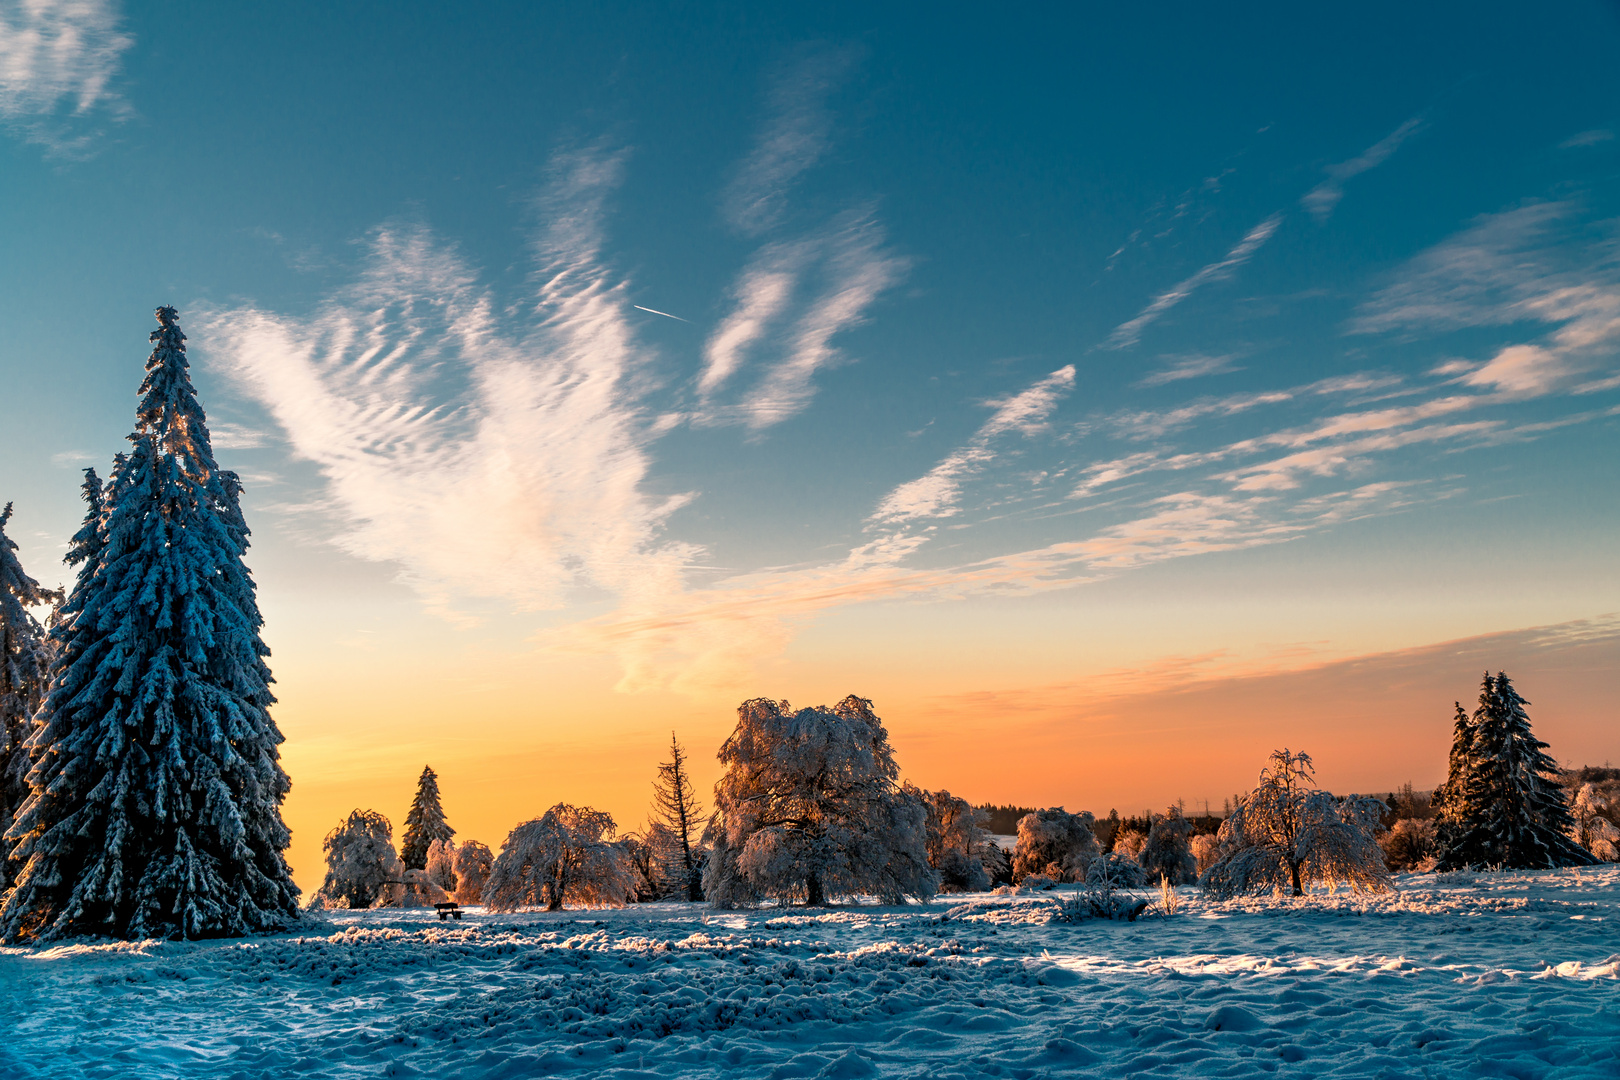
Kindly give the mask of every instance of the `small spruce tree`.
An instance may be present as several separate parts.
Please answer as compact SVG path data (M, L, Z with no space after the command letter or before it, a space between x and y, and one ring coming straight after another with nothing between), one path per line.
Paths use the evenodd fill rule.
M1445 793L1445 847L1437 865L1441 871L1466 867L1537 868L1590 865L1595 859L1569 837L1574 827L1555 761L1545 752L1547 745L1534 736L1523 700L1503 671L1494 677L1484 674L1479 703L1470 723L1466 770L1456 790Z
M4 532L13 512L8 502L0 513L0 838L6 834L29 791L27 779L32 759L27 745L41 701L48 670L49 649L43 627L28 609L59 601L61 595L43 587L25 573L16 555L17 545ZM4 856L9 845L0 839L0 893L11 885L10 860Z
M406 869L425 869L430 846L435 840L450 841L456 831L447 824L440 800L436 774L430 766L424 766L413 802L406 818L406 827L402 840L401 859Z
M38 757L30 777L31 792L10 832L22 869L0 908L0 941L47 940L81 934L123 937L215 937L276 929L298 918L298 893L283 855L291 837L279 811L291 784L278 762L281 735L269 714L272 696L254 584L242 560L249 543L237 476L216 465L204 414L189 378L184 341L173 307L159 307L129 455L114 470L95 534L75 537L85 564L60 624L61 645L34 739Z

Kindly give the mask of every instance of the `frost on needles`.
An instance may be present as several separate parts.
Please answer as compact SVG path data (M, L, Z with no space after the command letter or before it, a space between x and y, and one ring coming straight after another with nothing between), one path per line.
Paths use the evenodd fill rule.
M173 307L161 307L128 456L120 459L103 490L85 484L92 511L69 553L82 570L52 634L57 656L36 732L29 795L7 837L22 868L0 907L0 939L14 942L100 934L126 938L227 936L281 928L298 917L298 893L283 855L290 837L279 810L291 784L277 761L281 735L267 711L273 702L254 584L243 562L249 533L239 507L240 480L214 462L205 418L188 375L183 334Z

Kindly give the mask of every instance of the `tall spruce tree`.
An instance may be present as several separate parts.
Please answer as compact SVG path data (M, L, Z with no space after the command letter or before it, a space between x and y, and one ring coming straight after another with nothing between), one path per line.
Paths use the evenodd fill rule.
M1466 765L1456 792L1445 795L1450 818L1438 867L1443 870L1466 867L1547 868L1592 864L1595 859L1569 837L1573 824L1554 760L1545 752L1547 744L1535 738L1525 706L1529 703L1519 695L1504 672L1493 678L1485 673L1478 706L1469 725Z
M701 855L694 844L701 830L702 811L686 767L686 754L671 731L671 761L659 764L654 784L653 825L661 830L658 835L668 841L656 846L669 848L657 852L665 885L682 894L689 902L703 901L702 877L703 867Z
M61 600L60 594L42 587L24 572L16 553L19 548L4 532L13 512L9 502L0 513L0 838L8 831L29 790L27 780L31 759L27 745L42 698L47 675L49 650L43 627L28 609ZM0 839L0 893L11 885L11 860L5 856L10 845Z
M1448 772L1446 780L1435 792L1431 800L1438 813L1437 827L1440 846L1443 851L1457 841L1467 829L1463 823L1464 793L1471 770L1474 750L1474 733L1473 720L1459 702L1454 702L1454 718L1453 741L1448 760Z
M249 534L239 506L240 483L214 461L204 414L189 378L183 335L173 307L160 307L128 457L119 461L106 487L98 528L81 530L71 555L84 564L62 620L60 650L41 715L31 793L11 830L22 869L0 908L0 941L50 940L76 934L194 938L226 936L281 928L298 918L298 893L283 855L290 837L279 811L291 784L278 762L281 735L267 711L273 701L254 583L243 562Z
M424 766L416 794L406 820L406 829L402 838L401 859L406 869L425 869L429 847L436 840L449 841L456 831L447 824L440 800L436 774L430 766Z

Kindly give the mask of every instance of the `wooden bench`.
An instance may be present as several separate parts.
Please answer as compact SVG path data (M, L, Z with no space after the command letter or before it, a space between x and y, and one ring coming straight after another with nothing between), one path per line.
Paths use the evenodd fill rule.
M462 910L457 902L441 902L433 904L441 921L453 916L457 920L462 919Z

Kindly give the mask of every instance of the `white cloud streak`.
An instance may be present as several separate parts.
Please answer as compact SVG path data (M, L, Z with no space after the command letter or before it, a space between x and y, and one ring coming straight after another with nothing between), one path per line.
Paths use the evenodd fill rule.
M1158 296L1135 317L1117 327L1103 344L1103 348L1118 349L1130 347L1138 343L1143 330L1204 285L1225 280L1250 259L1275 233L1283 221L1283 214L1277 213L1265 219L1248 232L1221 260L1207 265L1166 292Z
M825 102L853 64L858 54L853 48L814 50L789 64L773 81L768 104L769 115L756 144L727 189L723 202L726 220L744 235L759 236L777 225L786 210L788 191L796 180L824 154L830 142L832 115Z
M870 521L897 524L925 518L950 517L960 512L961 483L997 458L996 444L1002 436L1015 433L1028 437L1043 429L1055 407L1074 387L1075 367L1067 364L1019 394L994 403L996 411L965 445L944 458L927 474L891 490L872 515Z
M1142 378L1138 383L1141 388L1154 387L1185 380L1235 372L1243 369L1234 365L1235 355L1195 355L1170 358L1174 361L1167 366Z
M120 32L118 7L107 0L0 0L0 119L10 129L58 156L74 156L83 152L94 136L82 130L83 124L97 109L120 116L127 107L108 87L133 39Z
M326 481L326 507L341 525L332 542L356 557L398 565L401 578L441 614L460 619L480 600L522 610L559 607L582 586L625 597L678 589L683 566L697 550L659 539L664 521L682 500L650 498L639 488L649 466L648 429L636 399L645 359L625 321L625 290L599 262L601 202L617 183L619 159L598 150L560 156L542 208L547 224L533 245L540 264L532 313L515 329L502 328L490 297L458 255L418 225L377 229L362 278L305 320L248 308L213 313L196 336L208 356L269 410L297 456L316 462Z
M1327 178L1301 198L1301 205L1320 222L1328 219L1344 195L1344 184L1349 180L1382 164L1409 138L1423 128L1424 122L1421 117L1412 117L1356 157L1325 168Z

